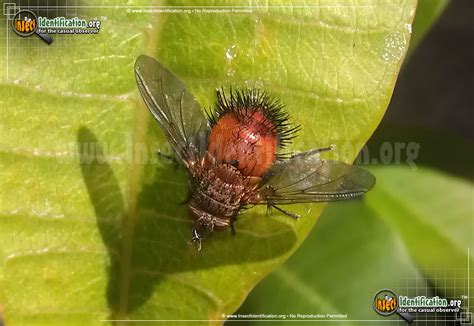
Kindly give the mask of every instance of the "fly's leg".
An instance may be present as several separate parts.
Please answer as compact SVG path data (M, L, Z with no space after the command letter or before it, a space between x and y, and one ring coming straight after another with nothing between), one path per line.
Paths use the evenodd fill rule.
M318 153L322 153L334 150L336 147L336 145L329 145L331 146L317 149L315 149L293 155L293 158L300 157L309 156Z
M234 236L236 235L236 233L235 229L234 224L237 219L236 217L231 217L230 224L231 231Z
M292 213L285 210L275 205L270 205L267 207L272 207L286 215L292 217L292 218L298 220L300 216L297 214Z
M266 216L270 216L271 215L271 211L272 205L267 205L266 210Z
M192 229L193 236L189 242L189 244L193 244L191 245L197 244L197 251L201 251L202 243L202 238L197 231L197 229L195 228Z
M163 153L159 150L157 150L157 153L160 158L163 158L169 161L174 163L178 163L175 158L170 155L168 155Z
M200 251L201 249L202 241L206 236L214 231L215 225L215 217L208 215L203 215L196 220L193 225L192 232L193 236L189 242L189 244L197 244L197 250Z
M175 156L165 154L158 150L157 153L158 157L162 158L163 159L167 162L171 162L175 167L179 166L179 162L177 160Z

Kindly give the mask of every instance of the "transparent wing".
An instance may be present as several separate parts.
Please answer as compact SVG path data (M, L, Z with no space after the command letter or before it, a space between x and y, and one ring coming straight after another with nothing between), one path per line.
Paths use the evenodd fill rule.
M287 160L275 163L270 169L265 176L257 190L257 195L249 199L249 204L256 204L279 205L310 202L322 202L344 200L360 196L371 189L375 183L375 178L369 171L337 161L320 159L319 153L311 152L312 151L299 154Z
M206 138L208 127L208 123L198 103L194 97L179 79L156 60L144 55L142 55L137 58L135 65L135 75L139 90L148 108L154 117L159 123L163 130L169 142L178 156L183 160L187 160L202 156L206 146Z

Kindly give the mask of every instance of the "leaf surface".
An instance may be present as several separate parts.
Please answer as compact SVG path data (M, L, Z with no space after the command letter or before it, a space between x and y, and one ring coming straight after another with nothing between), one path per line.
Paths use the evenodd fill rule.
M103 20L99 35L53 37L55 42L49 47L36 37L24 39L9 32L9 49L2 52L0 103L2 110L0 154L2 195L0 199L0 300L9 326L34 321L51 324L98 324L103 319L222 319L221 314L234 312L255 285L290 256L310 232L322 209L323 205L296 205L288 208L304 216L296 222L278 214L265 216L265 208L254 208L243 213L236 225L237 236L222 232L205 241L202 253L188 246L191 224L186 207L182 204L187 192L185 172L156 157L156 148L166 153L169 149L159 128L139 98L133 75L133 64L138 55L144 53L156 57L188 85L204 108L215 102L214 88L223 86L262 87L285 104L295 122L304 128L292 149L303 150L335 144L338 149L333 156L350 163L375 129L386 110L410 37L406 24L412 22L416 1L367 1L363 4L326 1L310 6L303 2L262 4L253 2L250 12L233 11L221 3L201 2L195 4L201 12L151 12L145 2L129 1L125 7L105 3L102 8L82 7L69 13ZM203 12L202 5L210 10L229 9L228 13Z
M380 218L393 227L403 240L411 256L425 276L439 292L456 299L462 295L468 295L468 261L472 270L474 238L474 208L472 200L474 193L474 188L472 182L447 175L432 169L421 168L414 170L398 166L373 169L379 176L377 188L367 197L367 204Z
M237 313L244 314L321 314L327 320L326 314L343 314L341 325L359 325L361 320L387 320L374 312L371 303L376 292L385 288L392 289L398 295L432 297L436 295L442 298L462 300L463 311L472 310L466 298L474 289L473 285L468 280L474 266L472 250L468 259L468 248L472 248L474 239L472 195L474 191L472 184L427 168L412 169L405 166L372 167L378 181L373 190L365 196L364 200L330 204L320 218L315 229L296 253L282 266L276 269L254 289ZM440 321L444 318L443 314L438 314ZM399 316L389 317L398 320ZM452 320L452 315L445 318Z
M360 199L349 202L331 204L325 209L314 230L296 253L282 266L276 269L254 289L238 312L242 314L288 314L287 319L292 319L289 315L321 315L320 320L332 320L335 325L360 325L365 320L380 320L381 325L386 318L378 315L372 308L372 302L375 294L382 289L389 288L401 295L415 295L415 287L428 288L427 282L409 255L398 234L377 217L375 213ZM334 319L342 320L339 324ZM301 316L294 319L305 319ZM396 320L399 316L391 316ZM426 294L432 294L430 289ZM325 316L328 314L336 317Z

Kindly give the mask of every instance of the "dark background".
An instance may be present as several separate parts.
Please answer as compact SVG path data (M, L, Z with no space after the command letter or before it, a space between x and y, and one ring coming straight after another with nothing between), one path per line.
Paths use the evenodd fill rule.
M417 164L433 167L455 175L467 177L472 180L474 176L474 141L473 111L474 75L473 63L474 55L474 2L470 0L453 0L414 50L413 48L405 62L398 79L390 105L381 123L368 144L370 150L377 152L384 141L412 141L420 143L419 157L416 161Z

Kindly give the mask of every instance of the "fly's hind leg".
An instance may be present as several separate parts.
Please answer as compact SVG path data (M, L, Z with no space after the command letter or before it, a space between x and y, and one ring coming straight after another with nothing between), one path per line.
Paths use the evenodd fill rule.
M336 146L337 145L332 144L332 145L323 148L315 149L304 152L298 153L294 155L293 154L293 158L301 158L310 156L318 153L322 153L335 150Z
M268 205L267 208L268 209L272 207L284 214L291 217L296 220L299 219L300 216L297 214L289 212L275 205Z
M235 216L231 218L230 221L229 225L232 233L235 237L236 233L235 229L234 224L237 219L237 217Z

